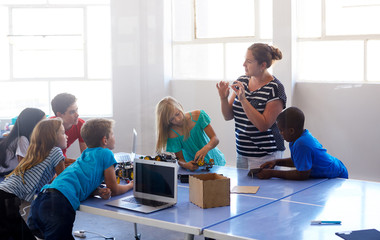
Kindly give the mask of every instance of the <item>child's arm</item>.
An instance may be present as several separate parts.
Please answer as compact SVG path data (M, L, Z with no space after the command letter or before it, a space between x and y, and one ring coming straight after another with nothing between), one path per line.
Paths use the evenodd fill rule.
M283 178L283 179L294 180L304 180L308 179L310 175L311 169L306 171L290 170L279 170L267 169L263 169L258 173L257 172L256 176L261 179L268 179L272 177Z
M55 170L57 177L65 168L65 161L63 160L61 161L56 165Z
M219 140L216 135L211 125L212 124L208 124L204 129L205 132L210 139L210 141L201 149L197 152L194 158L194 161L204 160L204 159L209 151L217 146L219 142Z
M276 165L279 166L294 167L295 167L295 166L291 158L285 158L283 159L279 159L276 161Z
M175 153L176 157L177 157L179 166L184 167L182 168L188 169L192 171L193 171L199 168L198 164L193 160L193 161L186 162L183 155L182 151Z
M88 148L87 147L87 146L85 142L80 142L78 139L79 145L79 146L81 153Z
M294 167L294 164L291 158L286 158L282 159L277 159L269 161L266 162L261 165L260 168L265 169L273 169L277 164L277 166L281 166Z
M132 189L133 187L133 181L126 185L122 185L118 184L116 179L115 170L115 169L113 165L105 170L104 171L104 180L107 187L108 188L111 190L111 196L114 196L122 194Z
M50 183L52 183L55 178L65 169L65 161L63 160L61 161L56 165L55 170L56 173L55 174L49 182Z
M76 159L69 158L65 158L64 163L66 168L76 161Z
M103 199L107 200L111 197L111 193L112 193L110 189L106 187L103 187L102 185L98 187L92 194L94 196L99 196Z

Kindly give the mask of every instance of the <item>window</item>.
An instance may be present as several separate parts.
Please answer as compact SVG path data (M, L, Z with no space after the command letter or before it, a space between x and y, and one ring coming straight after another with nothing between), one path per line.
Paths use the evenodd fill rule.
M52 115L50 104L52 98L58 93L67 92L74 94L78 100L79 112L81 116L108 116L112 114L111 55L110 32L110 13L109 0L78 0L74 1L64 0L27 0L9 1L3 0L0 4L0 58L0 88L2 92L0 96L0 118L8 118L16 116L24 107L36 107Z
M253 13L255 8L254 1L248 0L239 0L235 1L227 0L195 0L195 28L196 38L212 38L235 37L246 37L255 36L255 16Z
M370 82L380 82L380 76L376 57L380 50L380 27L378 23L380 20L380 0L311 0L307 1L297 0L298 55L297 53L298 81Z
M244 74L243 64L247 48L255 42L263 42L270 43L272 40L272 1L265 0L173 0L172 5L173 41L172 45L173 49L173 80L234 80Z

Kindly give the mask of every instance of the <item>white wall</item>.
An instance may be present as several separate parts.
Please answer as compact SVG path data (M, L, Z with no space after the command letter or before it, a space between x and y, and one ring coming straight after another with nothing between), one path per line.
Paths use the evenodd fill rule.
M345 164L348 169L350 178L380 181L380 129L379 125L380 113L378 105L380 94L380 84L362 84L316 83L297 83L294 90L293 101L294 105L298 107L304 111L306 119L305 127L309 129L314 136L318 139L328 152L337 157Z
M136 128L138 132L138 144L137 151L146 154L153 154L155 142L155 118L154 114L155 104L164 96L168 95L168 75L165 67L171 64L164 64L171 59L166 46L170 46L170 33L168 33L164 23L165 17L165 12L169 6L167 5L168 1L142 0L137 1L133 0L113 0L111 4L113 77L113 104L114 120L116 121L115 134L117 140L116 151L131 151L132 132L132 128Z

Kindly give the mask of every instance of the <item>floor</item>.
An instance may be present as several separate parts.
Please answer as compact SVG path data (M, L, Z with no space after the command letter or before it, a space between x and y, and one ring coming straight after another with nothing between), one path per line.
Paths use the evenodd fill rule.
M107 237L114 237L115 240L124 240L128 239L132 240L135 239L134 231L134 227L133 223L131 223L111 218L104 217L77 211L76 220L74 224L73 231L85 230L86 237L85 239L106 239L95 234L89 233L92 232L98 233ZM184 233L177 232L139 224L137 226L138 233L141 234L141 240L180 240L185 238ZM201 236L195 236L193 240L200 240L205 238ZM80 238L74 238L77 239L82 239Z

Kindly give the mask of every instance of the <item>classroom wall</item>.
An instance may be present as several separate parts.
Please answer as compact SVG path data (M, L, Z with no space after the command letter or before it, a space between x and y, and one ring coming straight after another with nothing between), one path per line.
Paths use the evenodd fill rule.
M225 154L228 165L234 166L236 155L235 150L233 121L225 122L221 114L219 98L215 87L216 81L170 81L170 48L170 31L166 27L167 13L170 1L143 0L139 1L127 0L113 0L111 4L112 21L113 77L113 111L116 122L115 133L117 140L115 151L130 151L132 143L132 128L136 127L139 133L138 142L138 153L145 154L154 154L155 138L154 111L155 105L163 96L171 95L180 100L186 110L203 109L210 115L213 126L220 140L219 148ZM378 143L380 139L379 128L377 124L380 112L376 106L380 85L374 84L358 85L354 84L314 83L291 83L292 74L286 72L288 67L277 66L282 69L279 73L275 68L276 76L283 81L288 94L290 104L300 107L306 114L306 126L320 141L329 152L342 160L348 168L351 178L380 181L380 167ZM285 156L289 155L288 151Z
M376 181L380 181L380 131L379 122L380 112L378 107L380 87L380 84L354 84L332 83L296 83L293 96L294 105L300 108L304 111L306 119L306 126L311 132L324 146L333 155L341 159L348 169L350 178L369 180Z
M145 154L154 154L155 136L155 118L154 113L155 105L161 97L168 95L169 91L168 83L169 83L168 71L166 67L171 65L166 63L170 57L167 53L167 48L170 48L170 42L167 38L171 36L167 31L164 24L166 7L171 7L166 5L168 1L143 0L139 1L131 0L116 0L111 2L112 41L113 79L113 105L114 119L116 120L115 135L117 142L115 151L125 151L130 152L132 147L132 129L136 128L138 135L137 143L138 141L137 152Z

